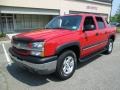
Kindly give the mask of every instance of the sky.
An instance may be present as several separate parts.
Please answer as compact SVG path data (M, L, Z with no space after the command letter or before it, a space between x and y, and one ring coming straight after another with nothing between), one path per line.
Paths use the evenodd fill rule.
M113 5L112 12L112 16L115 15L116 12L120 4L120 0L113 0Z

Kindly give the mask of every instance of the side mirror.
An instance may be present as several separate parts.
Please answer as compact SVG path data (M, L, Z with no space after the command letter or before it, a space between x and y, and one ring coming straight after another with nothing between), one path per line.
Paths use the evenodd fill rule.
M94 30L95 29L95 25L85 25L83 30L86 31Z

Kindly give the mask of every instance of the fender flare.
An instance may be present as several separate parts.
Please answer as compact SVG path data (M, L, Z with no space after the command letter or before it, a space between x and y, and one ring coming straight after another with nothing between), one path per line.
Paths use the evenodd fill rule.
M71 43L66 43L57 47L56 50L56 54L58 54L63 50L66 48L68 48L72 46L76 46L79 47L80 50L80 42L69 42Z

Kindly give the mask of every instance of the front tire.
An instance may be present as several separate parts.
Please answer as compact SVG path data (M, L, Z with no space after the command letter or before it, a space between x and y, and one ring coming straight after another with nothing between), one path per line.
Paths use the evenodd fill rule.
M106 46L107 49L105 53L108 54L112 53L113 49L113 41L114 40L110 39L109 40L107 47Z
M59 56L58 60L56 72L56 76L61 80L65 80L69 78L74 74L76 67L77 60L76 56L74 52L70 50L64 52Z

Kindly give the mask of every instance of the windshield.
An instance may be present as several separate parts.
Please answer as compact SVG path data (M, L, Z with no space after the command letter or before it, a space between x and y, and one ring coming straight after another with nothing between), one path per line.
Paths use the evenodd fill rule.
M79 27L81 20L81 16L58 16L60 17L56 17L49 22L46 26L45 28L48 29L64 29L77 30Z

